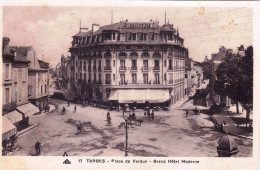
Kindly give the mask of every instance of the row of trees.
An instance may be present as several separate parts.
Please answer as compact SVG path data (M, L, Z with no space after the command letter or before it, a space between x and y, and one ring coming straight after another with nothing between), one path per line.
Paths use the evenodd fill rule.
M226 95L233 100L234 100L238 103L239 102L246 111L246 116L247 122L249 119L250 111L253 110L253 48L254 47L250 46L245 50L245 56L242 56L238 54L231 54L227 57L226 57L222 63L218 66L216 74L216 79L214 84L214 88L217 93L221 95Z

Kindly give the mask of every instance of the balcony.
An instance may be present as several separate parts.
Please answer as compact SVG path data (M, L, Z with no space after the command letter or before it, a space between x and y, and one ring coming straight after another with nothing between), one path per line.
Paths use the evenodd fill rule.
M102 71L101 68L101 66L98 66L98 71Z
M143 84L151 84L151 80L149 81L144 81Z
M83 70L86 71L87 70L86 66L83 66Z
M169 80L168 84L169 82L169 84L173 84L173 80Z
M88 67L88 71L91 72L91 67Z
M128 81L119 81L119 85L127 85L128 83Z
M111 71L111 66L105 66L104 69L104 71Z
M137 81L135 80L133 80L131 84L137 84Z
M111 84L111 81L109 80L105 80L105 84Z
M126 67L124 66L120 66L119 69L119 71L126 71Z
M154 82L153 80L153 84L160 84L160 81L155 80Z
M154 69L152 70L156 71L160 71L160 67L158 66L156 66L152 68Z
M15 109L16 105L16 102L14 101L10 102L12 103L4 104L2 108L3 112L7 112L11 110Z
M96 65L95 67L94 65L93 70L96 71L97 69Z
M168 67L168 71L173 71L173 67Z
M132 66L131 69L131 71L137 71L137 67L136 66Z
M149 71L149 67L145 66L143 68L142 66L142 71Z

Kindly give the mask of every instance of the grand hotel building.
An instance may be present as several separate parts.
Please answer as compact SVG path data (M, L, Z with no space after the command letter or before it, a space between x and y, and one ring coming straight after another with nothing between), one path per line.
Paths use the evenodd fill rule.
M184 46L184 40L179 36L179 32L174 28L172 24L166 24L159 26L159 21L141 22L130 22L126 21L104 26L100 26L96 24L92 24L92 29L86 33L81 31L73 36L72 47L70 48L71 58L72 84L74 84L74 93L88 99L99 101L115 101L119 103L159 103L170 102L174 103L184 97L185 60L184 59L188 54L187 50Z

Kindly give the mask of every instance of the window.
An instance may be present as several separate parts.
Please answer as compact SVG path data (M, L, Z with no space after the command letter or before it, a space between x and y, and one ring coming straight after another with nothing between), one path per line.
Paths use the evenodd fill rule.
M132 33L132 40L135 41L136 41L136 33Z
M110 84L111 83L110 80L110 74L105 74L105 84Z
M91 73L89 73L89 80L88 78L89 82L90 84L91 78Z
M148 60L143 60L143 66L144 68L148 68Z
M8 79L9 79L9 64L5 64L5 78Z
M148 84L148 74L143 74L143 80L144 84Z
M166 60L164 60L164 65L166 68Z
M80 59L79 64L79 66L82 67L82 61Z
M16 69L14 69L14 82L17 82L18 78L18 70Z
M157 73L155 74L154 75L154 81L155 79L154 84L159 84L159 74Z
M136 69L135 70L137 69L137 64L136 60L132 60L132 69Z
M120 83L118 84L125 84L125 74L120 74Z
M125 60L120 60L120 70L125 70Z
M28 85L28 97L32 95L32 85ZM16 100L14 101L17 101L17 97L16 95Z
M84 82L86 79L86 73L84 73Z
M94 74L94 83L96 83L96 74Z
M22 69L22 81L26 81L25 78L25 69Z
M76 60L76 68L78 63Z
M5 99L5 104L9 104L10 95L9 97L10 93L10 89L8 88L6 88L5 91L5 96L6 94Z
M98 63L98 70L101 70L101 60L99 60Z
M99 83L101 83L101 74L99 74Z
M106 67L110 67L110 60L105 60ZM114 61L114 63L115 63L115 62Z
M173 73L170 73L169 76L169 84L173 84Z
M81 82L82 78L82 73L80 73L80 78L79 78Z
M168 79L167 78L166 73L164 73L164 80Z
M45 83L45 95L47 91L47 85Z
M41 93L39 94L43 94L43 88L41 84Z
M115 81L115 74L113 74L113 81Z
M77 72L75 76L77 81L78 78L77 75L78 77Z
M113 65L115 68L115 60L113 60ZM110 66L110 63L109 64Z
M169 59L169 68L167 69L172 70L173 70L173 65L171 64L173 64L171 59L170 61Z
M136 74L132 74L132 84L137 84L137 75Z
M159 60L154 60L154 66L155 68L159 68Z
M86 61L84 61L84 66L86 66Z
M143 39L141 40L146 41L147 39L147 33L143 33L142 36Z
M18 90L16 82L14 85L15 96L13 97L16 99L14 99L16 103L18 100Z

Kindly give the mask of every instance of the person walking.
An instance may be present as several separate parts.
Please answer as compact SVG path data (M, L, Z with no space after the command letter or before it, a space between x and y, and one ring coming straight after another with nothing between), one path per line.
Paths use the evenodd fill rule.
M68 108L70 105L70 101L68 101Z
M64 106L63 105L62 114L65 114L66 110Z
M154 118L154 110L152 110L151 117L153 121Z
M77 108L76 104L74 107L74 112L76 112Z
M37 156L41 154L41 144L38 139L36 143L35 142L35 146L36 156Z

